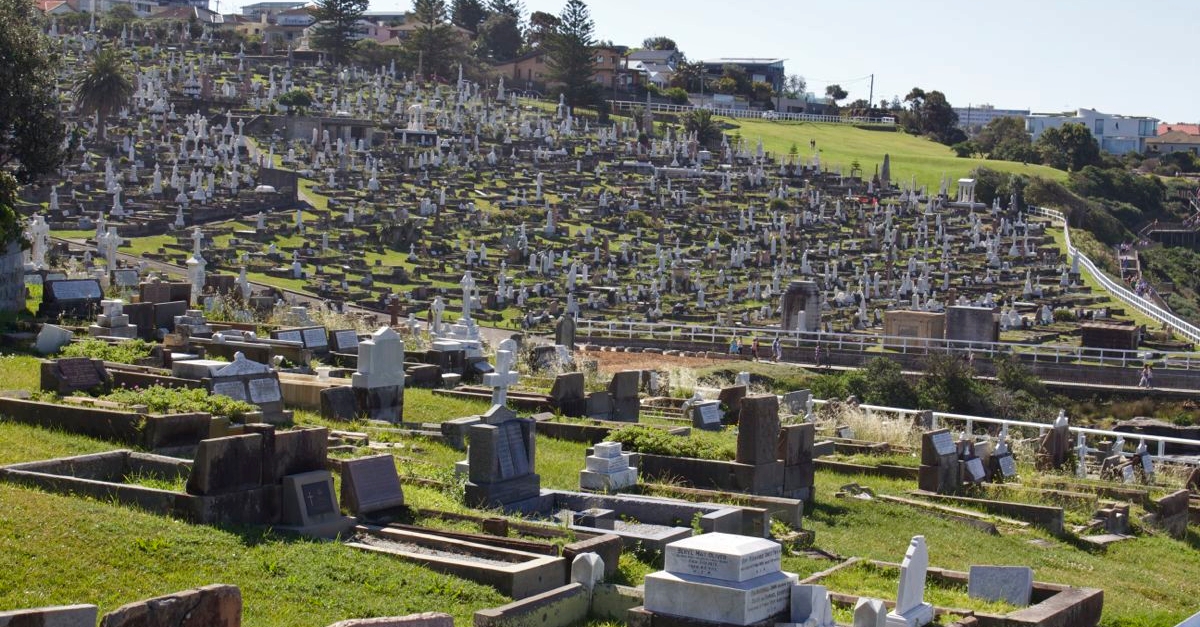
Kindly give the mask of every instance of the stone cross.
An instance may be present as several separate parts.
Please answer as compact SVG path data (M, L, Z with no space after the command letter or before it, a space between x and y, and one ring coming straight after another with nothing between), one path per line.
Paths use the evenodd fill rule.
M492 405L506 405L507 390L509 386L515 385L519 377L518 372L514 369L517 347L516 342L511 339L507 339L501 342L496 353L496 372L484 374L484 384L493 387Z
M472 296L475 285L475 281L472 276L471 271L468 270L461 279L460 284L462 289L463 299L462 314L461 319L466 322L471 321Z

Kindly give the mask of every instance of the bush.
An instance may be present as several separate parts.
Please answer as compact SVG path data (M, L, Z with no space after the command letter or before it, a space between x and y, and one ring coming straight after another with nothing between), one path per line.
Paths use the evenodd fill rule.
M661 95L670 99L673 104L688 104L688 93L685 89L678 87L673 87L662 91Z
M669 435L666 431L642 426L629 426L610 433L607 439L622 443L622 448L627 451L669 456L725 461L734 460L737 451L730 443L716 438L714 434L698 433L685 437Z
M169 388L161 386L154 386L144 389L119 389L98 398L104 400L129 405L145 405L152 414L205 412L217 416L224 416L234 419L241 419L248 413L257 411L257 406L225 396L210 393L203 388Z
M65 346L59 354L63 357L83 357L116 363L129 364L135 364L139 361L150 357L154 346L140 339L130 340L114 344L92 338L88 338L81 341L72 343Z

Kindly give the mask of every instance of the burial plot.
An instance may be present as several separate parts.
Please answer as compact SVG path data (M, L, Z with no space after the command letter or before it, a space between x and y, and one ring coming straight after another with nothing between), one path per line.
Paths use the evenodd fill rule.
M382 327L367 340L358 344L357 370L352 377L352 386L356 395L358 411L371 419L396 423L402 421L405 376L404 366L404 344L397 333L389 327Z
M771 619L786 621L790 614L791 590L797 576L781 570L782 546L772 541L722 533L708 533L667 544L664 558L664 570L645 576L644 610L651 613L725 624L743 626Z
M395 465L395 460L389 453L345 461L341 464L342 473L341 505L354 516L375 518L397 512L405 503L400 481Z
M466 485L466 498L468 505L488 507L514 506L540 496L540 477L533 471L535 467L535 454L534 421L518 418L515 413L503 406L494 406L482 416L483 423L472 425L468 430L469 438L468 457L469 479Z
M210 392L254 404L262 411L262 421L275 425L290 424L292 420L291 412L284 411L282 395L277 372L263 364L246 359L239 351L234 357L234 361L215 371L208 381L208 387Z
M77 318L88 318L98 310L104 293L98 280L92 279L46 281L43 287L43 298L37 313L38 317L55 319L65 315Z

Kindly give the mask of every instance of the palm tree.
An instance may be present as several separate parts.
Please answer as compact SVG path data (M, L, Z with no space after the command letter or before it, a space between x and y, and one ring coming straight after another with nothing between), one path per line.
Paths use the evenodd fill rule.
M681 118L686 132L696 134L697 141L703 146L711 146L721 139L722 131L718 121L714 119L710 110L700 108L696 108L689 111Z
M86 114L95 113L98 117L98 122L101 140L105 139L105 121L107 117L117 112L131 97L134 92L134 86L127 70L125 59L114 49L100 51L81 75L75 80L74 89L77 110Z

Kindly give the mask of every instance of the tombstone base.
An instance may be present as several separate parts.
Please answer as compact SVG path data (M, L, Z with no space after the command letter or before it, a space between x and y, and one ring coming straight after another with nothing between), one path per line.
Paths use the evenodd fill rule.
M921 627L932 622L934 617L934 610L931 604L926 603L922 603L902 614L891 612L886 616L886 627Z
M91 337L113 337L129 339L137 338L138 327L129 325L118 327L105 327L94 324L88 326L88 332Z
M359 412L371 420L378 420L393 423L399 423L403 417L403 400L404 390L403 386L385 386L381 387L367 388L354 387Z
M353 517L343 516L335 520L307 526L296 526L276 525L273 529L313 538L334 539L348 531L357 523Z
M628 468L620 471L609 473L604 473L585 470L580 470L580 488L584 490L591 490L608 492L615 491L637 484L638 478L637 468Z
M525 475L501 481L489 483L478 483L468 482L465 487L465 500L467 505L473 507L500 507L540 496L540 477L535 473Z

